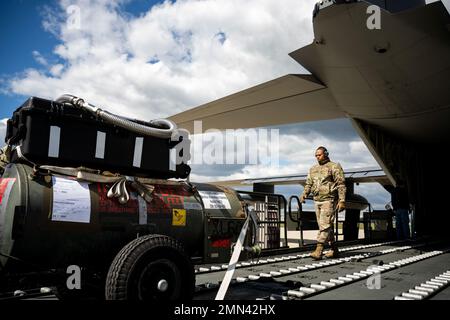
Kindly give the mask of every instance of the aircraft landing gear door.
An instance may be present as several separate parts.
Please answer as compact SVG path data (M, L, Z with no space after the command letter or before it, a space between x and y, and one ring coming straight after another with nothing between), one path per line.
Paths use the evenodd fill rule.
M299 246L302 247L304 246L303 234L303 230L301 217L302 211L302 204L297 196L294 195L289 198L288 205L288 211L289 217L293 222L297 223L297 228L300 232L300 237ZM297 204L297 211L293 213L292 210L292 204L293 200L296 200Z

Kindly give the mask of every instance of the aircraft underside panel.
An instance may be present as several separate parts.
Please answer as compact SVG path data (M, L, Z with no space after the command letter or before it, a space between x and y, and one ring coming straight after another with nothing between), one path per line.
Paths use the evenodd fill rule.
M338 108L344 111L347 116L375 123L399 136L415 141L420 139L424 142L439 137L448 125L441 120L448 115L450 103L450 82L449 78L450 62L450 17L445 7L439 2L393 14L381 9L379 29L369 29L366 24L369 17L367 13L368 3L363 1L343 5L330 5L319 11L314 19L314 30L315 40L312 44L294 51L289 55L326 85L336 102Z

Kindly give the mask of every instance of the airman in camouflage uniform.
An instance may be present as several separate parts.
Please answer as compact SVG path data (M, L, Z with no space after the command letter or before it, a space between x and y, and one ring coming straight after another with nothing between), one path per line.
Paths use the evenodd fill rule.
M318 260L322 258L322 254L325 243L329 243L332 249L324 256L329 257L338 257L338 250L334 234L334 222L336 211L336 205L339 211L345 210L345 196L346 190L344 173L340 164L330 161L327 149L323 147L319 147L316 152L315 156L319 163L311 168L308 175L303 193L300 198L301 202L305 202L305 198L312 192L315 204L316 217L319 227L316 250L310 256Z

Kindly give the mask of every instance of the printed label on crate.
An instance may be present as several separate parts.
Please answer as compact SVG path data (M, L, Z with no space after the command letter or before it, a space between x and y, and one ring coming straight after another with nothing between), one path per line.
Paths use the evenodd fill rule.
M231 209L231 206L229 201L225 193L223 192L203 191L199 191L199 193L202 198L204 205L205 209Z
M54 221L69 222L88 223L90 222L91 208L91 201L88 183L80 182L74 180L63 178L53 176L53 204L51 220Z

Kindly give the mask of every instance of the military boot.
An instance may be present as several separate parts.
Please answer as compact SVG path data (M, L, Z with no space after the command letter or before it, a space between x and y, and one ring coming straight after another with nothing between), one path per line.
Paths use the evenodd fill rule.
M313 259L318 260L322 259L322 254L324 246L325 245L321 243L317 243L317 245L315 251L310 254L310 255Z
M325 255L326 258L337 258L339 255L338 247L337 247L336 243L332 243L330 249Z

